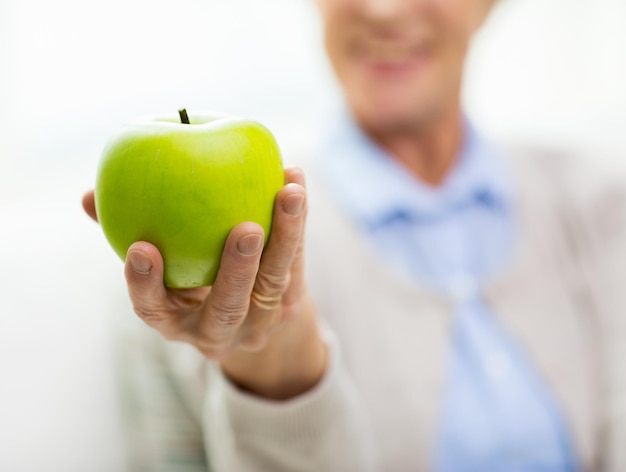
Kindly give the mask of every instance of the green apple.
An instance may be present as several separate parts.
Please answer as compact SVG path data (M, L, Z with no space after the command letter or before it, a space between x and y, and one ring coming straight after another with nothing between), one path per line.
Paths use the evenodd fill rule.
M247 221L256 222L264 228L266 241L270 232L275 196L284 183L284 173L280 151L272 134L263 125L251 120L207 113L190 113L189 119L181 110L181 120L176 114L140 118L123 127L110 139L103 152L96 179L95 198L97 216L107 239L117 254L124 260L129 246L136 241L148 241L159 249L164 259L164 282L167 287L184 288L211 285L214 281L227 235L235 225Z

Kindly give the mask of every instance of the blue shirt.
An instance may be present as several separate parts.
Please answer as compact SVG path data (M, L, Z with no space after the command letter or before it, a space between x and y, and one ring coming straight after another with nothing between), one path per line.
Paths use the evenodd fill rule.
M481 294L483 281L506 265L513 249L515 220L510 203L510 182L506 167L493 148L466 123L463 149L453 169L440 187L431 187L417 180L366 136L348 117L344 116L330 130L320 152L321 171L338 202L365 231L376 250L398 270L454 299L454 307L448 373L435 457L436 470L445 472L482 471L504 471L563 472L576 470L569 434L557 405L523 349L491 313Z

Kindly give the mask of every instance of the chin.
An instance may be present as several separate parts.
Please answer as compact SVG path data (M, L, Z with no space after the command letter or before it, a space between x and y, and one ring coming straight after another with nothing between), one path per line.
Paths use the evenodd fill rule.
M371 102L366 106L362 106L355 110L357 116L360 122L371 132L378 134L410 132L414 132L419 129L425 127L435 118L436 114L431 106L421 104L417 101L406 100L401 104L397 104L386 102ZM407 103L414 103L415 105L407 107Z
M358 119L369 131L377 133L410 131L415 132L428 127L439 120L450 118L450 113L455 114L459 112L459 99L460 79L435 73L434 68L423 68L416 73L407 77L382 79L378 76L375 81L370 75L345 75L349 79L342 84L352 110Z
M369 80L352 81L352 88L344 84L344 88L352 109L363 123L373 128L404 128L408 126L412 127L428 118L442 101L438 99L442 94L429 77L422 75L419 80L379 80L375 81Z

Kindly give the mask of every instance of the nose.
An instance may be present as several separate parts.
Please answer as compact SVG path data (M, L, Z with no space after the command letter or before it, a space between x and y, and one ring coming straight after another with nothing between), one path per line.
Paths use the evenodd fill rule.
M363 0L364 11L371 19L381 21L400 18L409 13L412 8L416 7L419 3L423 3L424 0Z

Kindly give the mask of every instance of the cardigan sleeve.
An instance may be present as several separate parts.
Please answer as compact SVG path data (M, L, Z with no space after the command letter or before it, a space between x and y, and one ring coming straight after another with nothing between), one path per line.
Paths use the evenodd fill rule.
M371 430L367 420L368 416L341 360L341 353L335 337L325 329L324 335L328 348L329 367L321 381L309 392L287 401L269 401L239 390L222 374L218 364L206 360L189 345L165 341L145 326L141 326L137 335L121 337L120 364L124 420L132 471L246 472L285 471L365 472L376 470Z
M206 428L207 449L213 469L217 472L237 471L244 472L316 471L341 472L374 470L375 463L371 441L372 436L359 397L342 366L340 350L334 337L326 333L326 338L329 354L329 366L321 382L309 392L287 401L268 401L241 391L229 382L215 365L210 365L209 384L205 405L203 423Z
M172 373L164 343L155 332L145 326L141 325L132 327L124 326L116 339L117 375L119 387L120 409L124 431L129 472L206 472L208 468L205 452L201 422L193 408L189 396ZM180 373L189 376L189 366L186 372ZM198 368L191 368L198 372Z

